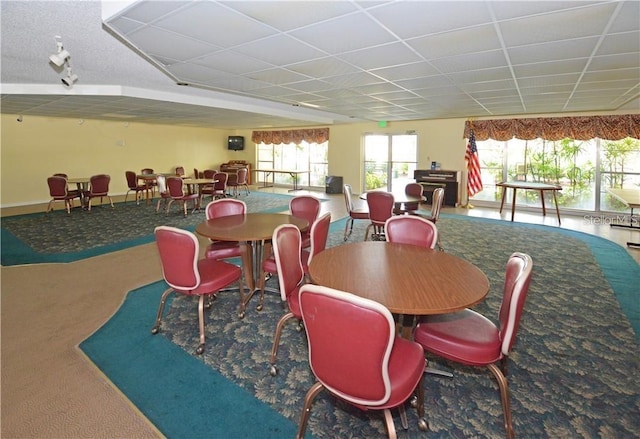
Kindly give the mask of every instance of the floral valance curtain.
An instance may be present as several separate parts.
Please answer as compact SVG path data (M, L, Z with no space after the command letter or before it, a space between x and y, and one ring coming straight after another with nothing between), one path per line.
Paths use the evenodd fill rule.
M515 138L526 140L540 138L552 141L561 140L565 138L570 138L578 140L589 140L595 138L610 140L619 140L629 137L640 139L640 114L625 115L541 118L482 120L466 121L463 138L469 138L470 131L473 129L476 141L491 139L505 141Z
M262 143L267 144L288 144L290 143L299 144L303 141L310 143L323 143L329 140L329 128L316 128L314 129L284 130L268 131L253 131L251 139L254 143L258 144Z

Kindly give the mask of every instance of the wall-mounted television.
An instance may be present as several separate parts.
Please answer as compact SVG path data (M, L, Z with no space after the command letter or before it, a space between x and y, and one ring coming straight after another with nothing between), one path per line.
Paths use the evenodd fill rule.
M228 150L239 151L243 150L244 148L244 137L242 136L229 136L228 139Z

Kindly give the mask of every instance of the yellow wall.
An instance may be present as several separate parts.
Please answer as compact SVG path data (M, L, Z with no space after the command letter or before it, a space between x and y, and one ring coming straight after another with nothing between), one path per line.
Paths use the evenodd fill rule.
M17 121L17 115L3 114L1 120L1 149L0 208L40 203L49 201L46 177L58 172L65 172L71 177L83 177L99 173L108 173L112 176L111 191L113 195L124 194L127 188L124 174L126 170L138 171L149 166L158 172L172 172L176 166L182 165L189 176L194 169L219 168L220 164L232 160L246 160L255 165L256 161L255 145L250 141L252 130L226 130L92 120L24 116L22 122ZM431 161L441 162L442 169L461 171L464 167L465 141L462 137L466 118L389 122L385 128L379 128L376 122L330 125L329 158L329 174L343 177L344 183L351 184L355 193L362 192L362 138L365 133L401 134L413 130L418 136L418 168L429 169ZM245 151L228 151L226 147L228 134L245 136ZM461 192L465 176L460 172Z
M227 135L234 134L223 130L95 120L86 120L24 116L22 122L17 121L17 115L3 114L1 121L1 178L1 207L8 207L46 202L50 199L45 178L57 172L67 173L70 177L87 177L101 172L111 175L110 191L113 195L124 194L127 190L125 170L138 172L147 166L158 172L171 172L180 164L188 175L193 173L193 169L219 168L220 164L232 159L253 160L253 153L251 149L241 152L227 151Z

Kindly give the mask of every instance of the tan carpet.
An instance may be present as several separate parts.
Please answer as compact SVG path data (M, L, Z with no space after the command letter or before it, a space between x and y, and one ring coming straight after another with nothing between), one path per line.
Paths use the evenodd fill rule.
M119 307L128 291L134 286L142 286L162 278L155 244L149 244L69 264L50 264L1 267L1 377L2 415L1 438L152 438L163 436L104 377L83 355L76 346L106 321Z

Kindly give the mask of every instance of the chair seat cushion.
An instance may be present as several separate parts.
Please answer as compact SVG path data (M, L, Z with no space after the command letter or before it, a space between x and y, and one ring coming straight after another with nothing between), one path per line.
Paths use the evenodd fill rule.
M501 342L499 330L489 319L474 311L467 309L461 312L423 317L416 328L414 335L414 340L423 346L425 350L445 358L464 364L476 366L485 366L498 360L502 357L501 350Z
M242 250L238 241L215 241L209 244L205 250L205 257L211 259L223 259L242 256Z
M369 219L369 213L368 211L360 210L353 210L349 212L350 217L354 219Z
M273 255L270 256L270 257L264 260L263 259L262 267L264 272L266 273L270 273L274 274L277 273L277 267L275 259Z
M238 281L242 275L242 271L240 267L226 262L205 258L198 261L198 269L201 279L201 283L199 287L193 290L187 291L180 290L180 292L189 295L196 295L207 294L218 291L234 282Z

